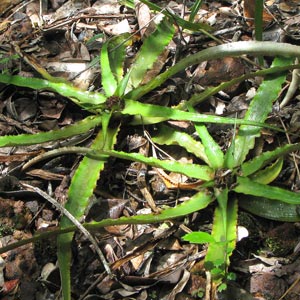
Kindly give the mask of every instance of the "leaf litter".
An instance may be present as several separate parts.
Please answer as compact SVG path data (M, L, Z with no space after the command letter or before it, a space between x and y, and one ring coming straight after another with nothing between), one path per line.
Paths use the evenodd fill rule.
M77 87L98 90L100 81L99 52L104 41L110 36L116 36L124 33L135 34L135 41L128 49L128 65L153 24L153 12L146 7L134 10L117 1L53 1L2 1L0 8L0 54L2 71L9 69L23 76L34 77L38 71L68 80L74 79ZM157 225L125 225L107 227L93 234L116 276L105 276L103 268L96 256L94 248L84 236L76 234L74 242L81 247L76 248L72 268L73 293L75 299L200 299L205 296L206 282L203 261L206 249L199 246L182 242L181 236L193 229L210 230L213 211L209 207L205 214L195 213L182 220L178 220ZM29 171L21 172L21 162L43 150L59 147L53 143L32 148L2 148L0 157L2 177L0 181L1 245L29 237L36 231L50 230L56 227L60 214L36 193L21 189L21 183L33 185L54 195L57 200L64 204L70 179L81 158L76 154L53 158L33 166ZM264 220L243 212L239 222L249 230L249 236L240 241L231 267L237 275L238 287L234 286L228 291L232 299L239 299L243 294L244 299L297 299L299 292L298 224L283 224ZM193 191L170 188L156 170L139 163L127 163L119 158L108 162L94 192L94 196L86 212L87 220L100 220L108 216L115 218L132 214L141 214L177 202L182 202L193 195ZM182 31L179 27L175 37L156 64L154 73L148 72L144 78L146 82L183 57L221 42L252 39L253 25L253 5L251 1L244 1L244 7L237 1L203 3L194 20L204 22L214 27L213 37L195 32ZM59 275L56 265L56 242L50 239L12 250L2 255L5 263L1 285L1 298L6 299L51 299L60 293ZM7 87L1 84L0 128L1 135L32 131L37 132L56 129L84 118L89 114L52 92L29 92L24 89ZM192 67L174 77L161 89L149 95L147 102L169 106L176 105L193 94L247 72L256 66L243 59L226 58ZM265 34L272 31L269 37L296 43L299 35L297 14L300 8L296 1L281 4L276 8L274 1L268 1L264 14ZM254 78L218 93L199 105L201 112L211 114L234 115L241 114L250 102L247 91L258 87L260 79ZM144 151L149 145L142 128L134 133L130 127L119 134L117 148ZM273 112L272 117L279 124L279 116L283 123L297 131L298 90L282 110ZM286 159L284 169L278 180L278 184L298 190L300 182L292 159ZM159 145L158 155L193 161L195 158L175 145ZM285 138L279 134L272 137L266 130L260 138L259 146L252 151L256 154ZM222 147L227 146L229 136L233 134L228 128L210 125L209 129ZM161 7L167 6L179 15L189 17L189 7L178 1L160 2ZM183 184L189 182L188 178L177 178L175 174L168 173L168 180ZM66 141L70 144L90 145L89 135L76 141ZM174 124L191 135L189 124ZM155 138L155 125L146 128ZM19 55L20 59L10 58L15 54Z

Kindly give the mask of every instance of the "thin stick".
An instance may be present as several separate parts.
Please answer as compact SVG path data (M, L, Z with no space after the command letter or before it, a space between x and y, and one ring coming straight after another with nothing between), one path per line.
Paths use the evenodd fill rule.
M22 185L28 189L33 191L37 193L49 202L58 210L66 216L83 234L92 244L94 246L95 250L107 273L110 275L112 274L110 267L96 241L90 233L71 213L60 204L53 198L49 195L40 189L36 187L32 186L28 184L22 183Z
M300 279L300 277L298 277L294 282L288 289L278 300L281 300L287 296L295 286L299 283Z

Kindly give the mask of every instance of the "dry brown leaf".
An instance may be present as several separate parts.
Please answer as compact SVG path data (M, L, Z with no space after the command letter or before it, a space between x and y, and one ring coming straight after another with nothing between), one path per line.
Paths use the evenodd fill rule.
M244 5L243 10L244 16L247 20L247 24L250 26L253 26L254 24L255 12L255 1L253 0L244 0ZM263 14L263 19L264 25L266 25L273 21L273 16L271 15L264 9Z
M30 171L29 171L25 174L32 175L30 176L41 178L47 180L62 180L64 177L64 175L58 174L51 172L40 169L35 169Z
M135 6L136 10L137 19L139 26L141 37L143 37L151 20L151 15L149 7L143 3L142 3L138 1Z

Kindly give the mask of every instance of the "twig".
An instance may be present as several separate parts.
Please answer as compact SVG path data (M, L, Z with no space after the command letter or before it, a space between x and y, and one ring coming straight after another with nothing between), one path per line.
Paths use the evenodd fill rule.
M290 85L284 98L280 104L280 108L282 108L287 105L292 98L296 92L300 85L300 69L294 69L292 73L292 79ZM299 62L298 58L296 58L295 64L298 64Z
M205 300L209 300L212 298L210 297L212 288L211 285L211 275L210 271L207 271L205 272L206 276L206 281L205 296Z
M28 189L33 191L37 193L49 202L58 210L66 216L83 234L92 244L94 246L95 250L107 273L110 275L112 274L110 267L96 241L87 229L67 210L53 198L49 195L40 189L36 187L32 186L28 184L22 183L22 185Z
M288 289L278 300L281 300L285 298L285 296L287 296L295 286L299 283L300 279L300 277L298 277Z

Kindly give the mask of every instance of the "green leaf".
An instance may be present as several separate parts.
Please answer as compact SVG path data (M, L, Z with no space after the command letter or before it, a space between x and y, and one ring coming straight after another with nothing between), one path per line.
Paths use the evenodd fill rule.
M111 38L108 42L108 50L109 62L112 74L113 74L118 84L120 84L120 83L123 78L123 72L124 62L126 55L126 47L131 43L130 34L128 33L124 33L122 34L121 34ZM102 72L102 76L105 75Z
M105 143L107 135L108 135L108 128L111 117L112 112L106 113L108 112L103 112L102 117L102 133L103 137L102 148L99 149L105 148L104 147Z
M195 128L201 140L204 147L205 153L207 157L209 162L209 166L216 170L222 167L223 167L224 161L224 155L220 147L215 141L209 133L206 126L204 125L195 124ZM188 105L188 107L189 111L194 113L196 111L195 110L192 106Z
M100 157L104 154L115 157L123 159L131 160L132 161L145 163L152 166L165 169L172 172L183 174L189 177L200 179L206 181L211 181L214 177L214 170L207 166L197 165L199 164L186 163L178 162L174 160L160 160L156 158L152 157L146 157L138 153L127 153L127 152L111 150L112 151L91 151L87 153L90 157L96 157L94 158ZM79 152L81 147L77 147Z
M250 176L250 179L256 182L263 184L268 184L275 180L281 172L283 164L283 158L279 158L281 159L276 160L276 162L262 170L261 170L254 174Z
M158 123L167 120L177 120L190 121L198 123L206 123L229 124L242 124L258 126L269 128L278 131L283 131L276 127L270 126L266 124L249 120L238 119L222 117L202 114L182 111L177 109L155 105L150 104L146 104L131 100L125 100L125 107L121 113L135 116L138 118L139 114L142 118L142 122L142 124L147 124L147 118L149 117L153 123ZM140 119L138 123L139 124L141 123ZM132 124L136 124L133 121Z
M201 159L209 165L209 161L205 153L205 150L203 145L199 142L195 140L188 134L183 132L177 131L169 127L164 125L160 125L158 131L156 135L152 137L152 140L156 143L160 144L161 145L179 145L184 148L190 153L192 153L197 157Z
M162 21L158 25L155 31L149 36L145 40L141 48L136 56L136 58L130 71L131 73L130 80L129 84L131 84L135 89L142 81L147 71L152 67L154 63L162 52L172 39L175 30L173 26L165 16Z
M229 263L229 257L231 256L235 246L237 234L236 232L237 220L237 200L232 199L228 202L228 191L229 190L225 189L220 191L216 191L219 205L215 210L212 234L213 239L214 237L215 243L209 243L207 254L205 258L205 265L207 269L212 270L212 274L214 282L220 283L226 278L227 270ZM219 271L214 274L213 270L217 270Z
M155 11L159 12L172 19L174 19L174 23L186 29L197 31L201 30L211 30L211 28L209 25L202 23L195 23L187 21L173 13L169 10L165 9L163 9L157 5L147 0L139 0L143 3L149 6L149 8Z
M205 232L201 232L197 231L199 232L192 232L185 235L181 238L185 241L189 241L187 242L198 244L211 243L215 242L215 239L209 233Z
M233 57L245 54L252 55L268 55L275 56L280 55L290 57L295 57L300 56L300 47L286 43L262 42L246 41L248 42L236 42L220 45L206 49L186 57L181 60L173 66L169 68L146 84L135 89L126 95L126 99L136 100L141 98L141 97L159 86L169 78L181 71L192 65L201 63L209 60L222 58L230 56Z
M101 49L100 61L101 69L101 75L102 85L105 92L108 97L114 95L118 85L117 80L116 80L112 70L111 70L108 52L108 45L109 41L105 42L107 43L104 43Z
M247 195L249 196L245 196L239 197L239 201L238 203L240 207L249 212L253 214L267 219L284 222L300 222L300 206L298 205L285 203L285 202L271 200L264 197L258 197Z
M296 205L300 205L300 194L286 190L281 188L258 183L253 181L248 178L237 176L237 186L233 188L234 192L261 197L266 197L269 199L277 200L282 202Z
M208 163L212 168L216 170L222 167L223 167L224 159L224 155L219 146L214 140L209 133L206 126L204 125L196 125L195 123L195 127L198 134L204 146L206 156L208 157L209 163Z
M118 85L117 89L115 93L115 96L122 98L123 97L125 93L127 88L128 88L128 84L130 77L131 74L129 70L123 78Z
M155 213L142 215L136 215L129 217L123 217L116 219L105 219L99 222L84 223L83 225L86 229L91 230L97 230L104 227L117 225L130 224L144 224L157 223L185 216L189 214L205 208L213 201L210 194L204 191L200 191L193 196L188 200L174 207L161 210L159 213ZM73 232L77 230L77 226L71 226L64 229L54 230L40 233L36 233L33 238L22 240L4 247L0 248L0 254L8 251L20 246L42 239L44 239L69 232Z
M254 18L255 28L255 40L260 41L264 40L263 39L263 16L264 2L260 0L255 0L255 14ZM263 66L264 60L263 62L263 57L259 57L258 60L260 65Z
M227 288L227 284L226 283L222 283L218 286L218 290L217 288L218 292L220 292L225 291Z
M101 171L103 170L106 159L100 160L95 160L88 157L84 157L74 175L71 182L68 193L68 200L65 207L77 220L80 220L83 216L90 198L92 195ZM68 300L71 299L70 269L71 257L71 242L73 238L73 233L67 233L59 236L57 240L57 244L58 248L57 252L60 270L63 294L64 300ZM105 137L100 130L90 149L101 149L104 147L107 149L111 149L116 141L117 130L111 128ZM66 216L62 216L59 227L63 229L73 224Z
M276 159L285 155L292 152L300 150L300 143L296 143L298 144L289 144L279 147L276 150L264 152L258 156L242 164L241 168L243 177L246 177L256 172L262 168Z
M253 98L247 111L244 120L249 120L259 122L265 122L268 115L271 112L273 103L277 98L281 90L281 87L285 80L286 76L285 74L281 75L270 75L266 77L258 89L256 94L254 98ZM234 152L229 147L228 154L233 153L234 158L230 163L228 159L227 167L231 169L242 164L250 150L254 147L255 140L260 134L261 127L256 127L243 125L239 129L237 136L236 134L235 141L231 144L235 147ZM289 58L276 58L271 66L280 66L292 64L293 60Z
M36 90L50 90L56 92L65 97L69 98L79 105L89 107L92 105L99 105L105 103L106 98L103 94L94 92L90 92L79 89L75 87L70 83L63 83L51 82L47 80L35 78L29 78L16 75L8 75L0 74L0 82L4 83L11 84L18 86L30 88Z
M86 224L85 225L86 228L91 230L108 226L112 225L133 224L145 224L156 223L184 216L203 209L207 207L213 200L210 194L206 191L201 191L193 195L190 199L179 204L174 207L162 209L159 213L152 214L138 215L133 216L129 217L122 217L118 219L105 219L99 222L94 222Z
M189 18L189 22L194 22L194 20L202 4L202 0L196 0L193 5L191 9L190 17Z
M263 1L259 0L255 0L255 34L255 38L257 41L261 41L262 40L263 26L263 5L264 5Z
M105 37L104 33L99 33L92 36L92 37L88 39L85 43L86 46L90 46L95 42L100 39L104 39Z
M102 118L101 116L89 116L83 120L76 123L57 130L51 130L47 132L43 132L34 134L21 134L13 136L12 135L2 136L0 138L0 147L15 146L21 146L30 145L59 140L60 139L65 139L75 135L83 134L87 132L91 129L101 124Z
M275 67L270 67L270 68L257 71L248 73L238 77L236 77L227 82L223 82L217 86L215 87L210 87L206 88L203 92L199 93L194 93L190 99L178 105L176 108L183 108L187 107L187 105L193 106L193 107L200 103L219 92L227 89L232 86L244 81L248 79L260 76L265 76L269 74L281 73L284 71L291 70L296 68L300 68L300 64L296 64L298 65L279 66Z
M196 164L178 162L174 160L162 160L152 157L146 157L141 154L137 153L129 153L121 151L109 150L101 149L95 150L85 147L72 146L70 147L61 147L61 148L48 151L46 154L41 156L39 160L46 159L59 155L70 153L84 154L92 159L98 160L102 160L107 158L110 156L148 164L154 167L162 168L170 171L186 175L186 176L195 178L200 179L204 181L211 181L214 177L214 170L209 167Z

